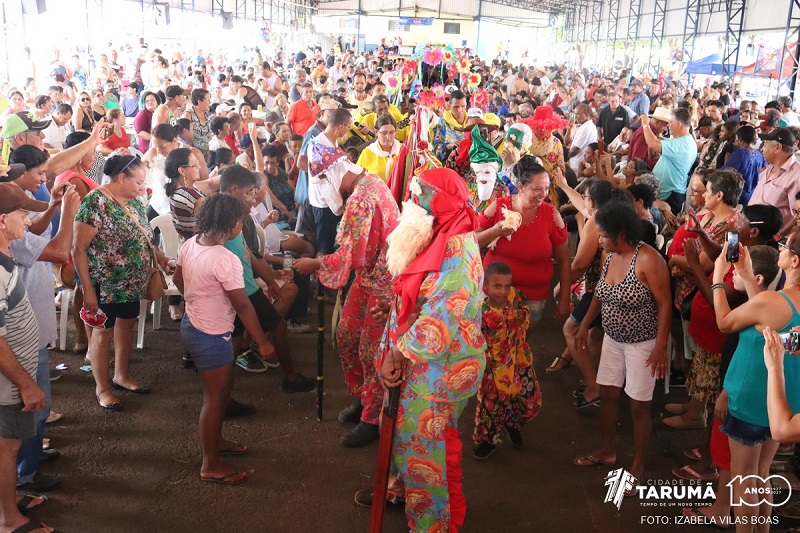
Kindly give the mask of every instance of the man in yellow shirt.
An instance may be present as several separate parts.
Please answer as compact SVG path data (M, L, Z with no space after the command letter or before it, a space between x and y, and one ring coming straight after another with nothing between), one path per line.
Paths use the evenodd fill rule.
M353 83L354 93L348 98L350 105L358 106L352 110L352 115L354 119L360 114L364 115L372 112L372 105L370 96L366 91L366 75L362 72L357 72L353 77Z
M440 119L432 128L430 137L432 141L433 153L439 160L443 162L447 160L450 153L459 146L464 137L467 122L469 118L467 114L467 97L461 90L455 90L450 95L448 103L449 109L445 111Z
M385 114L390 114L395 120L395 122L399 122L404 118L398 109L396 114L391 111L391 105L387 96L380 94L373 97L372 102L372 107L374 111L370 113L357 115L354 121L355 128L351 130L351 135L356 135L364 141L374 140L377 134L376 129L376 124L377 118ZM410 131L410 125L403 128L397 128L395 137L401 144L405 140ZM360 126L356 125L357 122Z

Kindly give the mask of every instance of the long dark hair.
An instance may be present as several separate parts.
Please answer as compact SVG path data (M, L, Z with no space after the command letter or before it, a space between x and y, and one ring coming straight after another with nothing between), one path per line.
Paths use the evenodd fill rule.
M165 163L164 172L167 177L167 181L165 185L165 191L168 197L172 197L177 188L181 176L179 170L181 167L185 167L189 165L189 160L192 153L190 149L186 148L179 148L171 151L166 158Z

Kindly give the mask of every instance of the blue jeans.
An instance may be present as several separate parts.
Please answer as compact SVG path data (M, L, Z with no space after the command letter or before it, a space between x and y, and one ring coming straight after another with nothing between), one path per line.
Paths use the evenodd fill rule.
M36 382L45 394L45 408L36 413L36 436L23 440L18 454L17 469L18 474L17 485L21 485L32 480L38 469L39 464L42 458L42 444L45 426L45 422L50 415L51 405L51 391L49 369L49 357L47 348L41 348L39 352L38 364L36 375Z

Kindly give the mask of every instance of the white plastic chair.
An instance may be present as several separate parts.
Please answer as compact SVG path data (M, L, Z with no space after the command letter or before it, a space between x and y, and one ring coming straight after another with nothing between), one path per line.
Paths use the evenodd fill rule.
M171 214L158 215L149 223L153 229L158 229L160 233L159 242L159 247L166 256L171 259L177 259L178 254L180 247L180 242L178 234L173 223ZM139 349L143 349L144 337L144 325L147 317L148 301L143 299L140 303L140 311L138 327L137 346ZM153 331L161 328L161 319L162 297L153 303ZM166 275L167 289L164 296L171 296L182 295L174 283L171 275Z
M74 289L63 287L62 288L59 294L60 307L59 322L59 348L62 352L66 350L67 329L68 329L69 315Z

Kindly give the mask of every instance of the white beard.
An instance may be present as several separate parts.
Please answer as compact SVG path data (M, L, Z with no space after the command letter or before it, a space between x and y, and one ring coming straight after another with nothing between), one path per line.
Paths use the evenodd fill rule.
M392 232L387 239L388 245L386 257L389 271L395 277L403 273L410 264L430 243L433 237L433 227L434 217L423 208L407 200L403 205L398 226Z
M478 197L483 203L489 200L494 190L497 179L497 172L500 166L496 163L493 162L489 163L471 163L471 167L476 177L477 191Z

